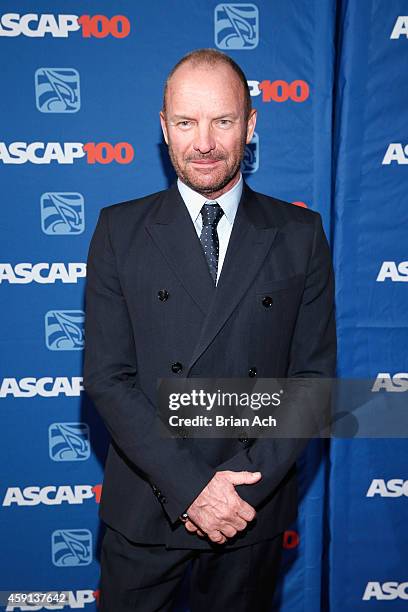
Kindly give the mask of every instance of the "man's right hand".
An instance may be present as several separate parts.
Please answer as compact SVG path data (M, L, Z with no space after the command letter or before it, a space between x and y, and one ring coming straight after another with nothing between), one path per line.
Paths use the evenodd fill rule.
M210 538L213 542L222 544L229 538L233 537L237 532L245 529L248 523L254 519L256 515L255 509L249 504L240 498L235 489L235 485L247 484L246 485L256 484L261 479L261 473L245 471L238 472L230 471L220 471L215 474L211 480L197 497L187 510L190 521Z

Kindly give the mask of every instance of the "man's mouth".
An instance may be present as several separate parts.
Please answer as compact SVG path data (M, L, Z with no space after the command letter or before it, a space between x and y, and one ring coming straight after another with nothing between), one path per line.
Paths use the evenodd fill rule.
M218 159L199 159L195 160L191 160L190 163L191 163L203 166L207 166L216 164L220 162L222 160Z

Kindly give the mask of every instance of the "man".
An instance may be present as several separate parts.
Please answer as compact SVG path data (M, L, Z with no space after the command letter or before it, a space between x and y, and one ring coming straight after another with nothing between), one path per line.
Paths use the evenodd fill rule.
M252 191L242 180L240 168L245 146L251 139L257 122L244 74L228 56L206 48L187 55L176 65L167 79L160 122L178 180L169 190L102 209L90 247L86 304L86 342L84 384L112 437L106 464L100 514L107 527L102 548L100 609L111 612L169 610L186 567L191 565L191 610L269 610L277 574L283 532L295 518L297 509L295 463L300 447L289 439L165 439L159 435L156 391L159 377L332 377L336 355L331 258L319 215Z

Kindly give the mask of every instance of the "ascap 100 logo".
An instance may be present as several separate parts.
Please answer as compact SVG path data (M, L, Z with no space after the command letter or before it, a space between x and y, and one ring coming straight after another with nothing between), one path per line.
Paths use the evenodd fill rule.
M390 36L390 39L398 39L402 36L408 39L408 16L398 16Z
M56 377L45 376L40 378L30 377L25 377L18 379L11 377L3 378L0 382L0 398L4 399L9 397L18 398L30 398L38 396L46 398L63 396L70 397L79 397L84 390L83 383L83 377L73 377L69 378L64 376Z
M373 581L367 583L362 599L367 602L372 599L381 600L383 601L400 599L404 600L408 600L408 582L389 581L382 583Z
M56 567L73 567L89 565L92 561L92 533L87 529L60 529L53 532L51 538L52 562Z
M398 478L396 479L391 479L387 481L383 479L373 479L366 493L366 497L372 497L377 496L394 498L403 496L408 497L408 480Z
M290 100L299 103L304 102L309 98L310 90L308 83L306 81L298 79L290 83L281 79L277 79L272 81L268 80L264 80L260 82L256 80L249 80L247 81L251 97L256 97L262 94L262 101L267 103L272 102L282 103Z
M125 15L117 15L110 17L98 14L93 16L89 15L59 14L44 14L30 13L26 14L12 13L4 13L0 18L0 36L11 37L16 37L21 35L34 38L48 36L59 38L67 38L71 33L81 31L83 38L105 38L109 36L116 38L126 38L130 32L130 21Z
M286 530L283 535L282 546L283 548L288 550L297 548L299 546L300 540L299 534L297 531L293 530Z
M59 281L65 284L74 284L78 283L78 279L86 277L86 270L87 266L85 262L71 263L56 262L50 263L46 262L32 263L25 262L13 265L10 263L0 263L0 283L5 282L12 284L28 284L33 282L41 284L53 284Z
M394 282L408 282L408 261L397 262L393 261L384 261L382 264L379 272L376 279L377 282L383 282L387 280Z
M49 440L49 456L51 460L56 462L77 461L84 461L90 458L91 452L89 427L87 423L75 422L64 423L58 422L50 425L48 430Z
M390 143L388 146L382 161L382 165L390 165L395 162L398 165L408 165L408 144L396 143Z
M98 505L100 502L102 487L101 483L96 485L62 485L58 486L52 485L42 486L27 486L22 489L19 487L8 487L5 494L2 505L5 507L18 506L35 506L42 505L53 506L60 505L65 503L71 505L81 505L87 500L93 499Z
M383 373L378 373L375 381L372 387L371 391L376 393L381 391L399 393L408 391L408 372L400 372L393 374L385 372L381 372Z
M6 164L22 164L26 163L41 164L49 164L53 162L60 164L73 164L77 159L86 158L87 164L108 164L114 162L125 164L131 163L134 157L134 150L131 144L126 142L121 142L114 144L107 142L101 142L97 143L93 142L84 143L78 142L36 142L31 143L23 142L13 142L7 145L5 142L0 142L0 161Z
M46 313L45 318L45 341L48 349L54 351L67 351L82 350L84 347L84 333L85 313L81 310L51 310Z

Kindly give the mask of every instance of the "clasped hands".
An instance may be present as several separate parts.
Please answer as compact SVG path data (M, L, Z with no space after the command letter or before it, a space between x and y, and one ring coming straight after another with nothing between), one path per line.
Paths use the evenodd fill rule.
M202 537L208 536L211 541L218 544L224 544L228 538L235 536L238 531L242 531L246 528L248 523L254 519L256 515L255 509L241 498L235 490L235 485L245 484L250 485L256 484L262 477L260 472L241 471L237 472L227 470L217 472L187 510L188 518L184 523L186 529L190 532Z

